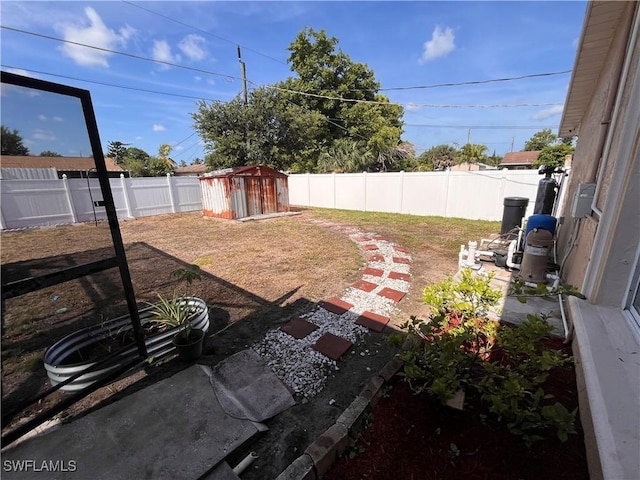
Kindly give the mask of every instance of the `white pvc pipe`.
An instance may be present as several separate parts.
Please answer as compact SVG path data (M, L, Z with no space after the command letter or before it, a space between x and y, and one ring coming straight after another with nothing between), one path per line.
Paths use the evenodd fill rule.
M516 240L513 240L509 245L507 255L506 264L509 268L516 269L520 270L520 265L513 263L513 256L516 250Z
M245 471L258 457L257 452L253 451L244 458L233 470L233 474L239 475Z

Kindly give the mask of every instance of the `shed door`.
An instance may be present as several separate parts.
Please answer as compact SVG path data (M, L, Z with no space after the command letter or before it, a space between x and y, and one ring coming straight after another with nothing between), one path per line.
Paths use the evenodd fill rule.
M271 177L248 177L244 177L247 203L247 212L248 216L263 214L273 213L277 212L276 189L275 178Z
M250 216L258 215L262 213L261 196L261 181L260 177L251 177L247 176L244 177L245 185L247 209L247 215Z

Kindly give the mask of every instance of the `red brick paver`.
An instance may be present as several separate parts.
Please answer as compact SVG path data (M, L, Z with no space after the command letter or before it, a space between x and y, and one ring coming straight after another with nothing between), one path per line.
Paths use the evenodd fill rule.
M367 251L373 251L378 250L378 247L376 245L372 244L366 244L368 245L363 245L362 248Z
M406 248L401 246L395 245L393 247L395 251L407 254L409 253L409 250Z
M300 339L306 337L310 333L319 328L318 326L311 323L299 317L294 317L291 321L281 327L280 330L292 336L296 339Z
M363 236L358 236L360 237L355 237L354 240L361 243L370 241L370 238Z
M363 275L368 275L380 277L383 275L384 271L380 269L370 268L372 267L366 267L363 271Z
M378 295L388 298L396 302L399 302L406 294L407 293L403 292L389 288L383 288L379 293L378 291Z
M353 344L352 342L330 333L326 333L316 341L312 348L326 356L337 361Z
M382 332L384 328L389 322L390 318L369 311L365 311L356 321L356 323L376 332Z
M375 289L379 285L374 283L363 280L360 280L352 285L352 287L366 292L370 292Z
M353 305L340 299L336 297L334 297L325 302L321 302L320 306L326 310L333 313L340 315L346 312L353 307Z
M388 276L391 279L403 280L409 282L410 280L410 275L406 273L394 272L390 272Z
M405 264L410 264L410 259L403 257L393 257L393 261L394 263Z

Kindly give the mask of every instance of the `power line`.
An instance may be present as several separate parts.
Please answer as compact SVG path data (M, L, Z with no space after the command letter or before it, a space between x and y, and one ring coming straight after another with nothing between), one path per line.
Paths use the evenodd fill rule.
M140 9L186 27L234 45L238 45L238 43L194 26L147 8L129 1L122 0L124 3ZM256 54L285 65L287 63L280 60L243 45L240 45L244 49L252 52Z
M347 102L352 103L360 103L382 105L398 105L404 107L446 108L503 108L526 107L546 107L564 105L561 103L542 103L520 104L499 104L477 105L428 104L419 104L411 102L405 104L387 101L375 101L371 100L351 99L337 96L323 95L293 90L270 85L264 85L264 87L288 93L296 94L309 97ZM251 84L261 87L254 82L249 81Z
M6 68L19 69L34 73L73 80L78 81L111 87L156 94L175 97L202 100L206 100L219 103L223 100L209 98L198 96L192 96L172 93L132 87L93 80L89 80L76 77L58 74L19 67L2 64L1 67Z
M565 71L543 73L523 75L521 76L500 78L475 81L468 81L453 83L448 83L428 85L405 87L392 87L377 89L380 91L392 91L418 89L427 89L458 86L473 85L493 83L519 80L533 78L561 75L571 73L572 70L563 70Z
M536 126L514 125L510 126L498 125L453 125L431 124L416 124L404 123L403 126L419 127L428 128L442 128L465 129L494 129L498 130L511 129L520 129L527 130L534 129L538 130L545 129L550 129L557 128L554 126Z
M136 59L165 65L175 67L206 74L218 76L228 79L235 80L239 80L239 78L232 75L224 74L182 65L132 54L94 46L46 35L6 26L0 24L0 28L16 32L65 43L84 47L100 51L124 56Z

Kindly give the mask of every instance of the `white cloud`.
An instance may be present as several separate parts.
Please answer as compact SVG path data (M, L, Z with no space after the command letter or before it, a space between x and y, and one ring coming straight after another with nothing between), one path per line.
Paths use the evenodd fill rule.
M105 49L112 50L120 46L122 47L126 46L127 40L133 36L135 32L133 28L126 26L120 29L118 33L106 26L96 11L90 7L86 7L84 11L89 21L89 26L83 21L81 25L71 24L67 24L60 27L65 41L80 43ZM65 43L61 48L62 53L66 56L74 60L78 65L109 67L107 59L112 53L105 51L92 49L68 43Z
M135 139L137 141L142 140L143 137L141 136L136 136Z
M424 43L424 50L418 63L423 64L438 57L444 56L451 52L455 49L455 38L453 30L447 26L444 30L440 26L436 26L432 34L432 39Z
M154 132L156 132L165 131L166 129L163 125L159 124L154 124L153 127L152 126Z
M421 109L422 107L413 103L414 102L410 102L405 105L405 109L408 111L417 111Z
M5 71L19 75L34 78L38 78L36 77L25 70L16 68L6 68Z
M551 117L558 115L562 113L565 105L555 105L551 107L540 111L531 116L532 120L544 120Z
M39 129L37 129L31 137L37 140L48 140L46 141L56 140L56 137L52 132Z
M47 121L47 117L45 115L41 114L37 116L38 120L43 121Z
M191 60L196 61L203 60L206 56L206 51L204 48L205 43L205 39L198 35L194 34L190 34L185 37L179 42L178 47L183 54Z
M154 40L154 45L152 53L152 58L157 61L171 63L177 63L180 59L179 55L174 56L171 51L171 48L168 43L164 40ZM168 65L162 65L163 68L168 68Z
M58 122L62 122L65 120L62 117L58 116L54 116L53 119L54 121Z
M575 49L576 48L578 47L580 40L580 39L581 38L577 37L573 40L572 45Z

